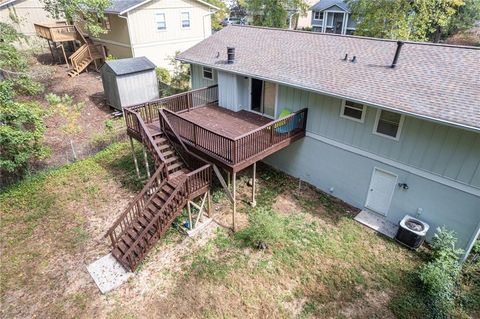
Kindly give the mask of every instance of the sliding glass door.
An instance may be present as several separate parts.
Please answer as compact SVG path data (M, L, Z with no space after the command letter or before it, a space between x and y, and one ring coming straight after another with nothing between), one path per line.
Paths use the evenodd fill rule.
M252 78L251 81L251 98L250 109L255 112L260 113L266 116L274 118L275 116L276 92L276 84L274 83Z

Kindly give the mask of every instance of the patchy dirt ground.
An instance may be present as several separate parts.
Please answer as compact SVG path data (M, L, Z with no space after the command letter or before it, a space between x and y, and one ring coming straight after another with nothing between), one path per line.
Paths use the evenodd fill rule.
M415 255L355 223L350 217L355 211L306 184L298 191L296 179L280 175L264 166L259 168L257 201L259 209L272 209L278 213L290 235L289 241L264 251L245 246L226 228L213 224L197 238L187 238L173 227L148 255L133 277L115 291L102 296L87 272L86 265L108 253L110 244L103 235L142 185L136 181L128 143L116 145L90 158L36 177L0 194L1 229L1 302L0 317L5 318L217 318L306 318L310 317L331 318L341 317L364 318L380 313L387 318L393 317L388 305L391 298L402 289L402 273L414 267L418 261ZM237 222L241 230L249 225L251 189L247 184L250 171L239 177L240 204ZM213 191L214 217L220 225L231 226L230 206L224 194L218 189ZM391 288L398 284L397 292Z
M47 93L53 93L59 96L68 95L72 97L75 104L82 103L83 107L77 123L80 129L72 138L77 158L83 158L96 152L99 146L95 144L94 138L105 132L105 121L111 119L113 110L105 104L101 78L99 73L93 70L81 73L79 76L72 78L67 75L68 70L67 65L62 65L52 62L52 57L48 52L31 58L29 71L33 73L36 79L46 87L43 95L29 98L39 102L49 111L50 107L44 97ZM44 139L45 143L51 148L52 152L51 156L37 164L39 168L54 167L73 161L73 154L70 142L70 137L61 130L64 121L54 113L46 118L47 130Z

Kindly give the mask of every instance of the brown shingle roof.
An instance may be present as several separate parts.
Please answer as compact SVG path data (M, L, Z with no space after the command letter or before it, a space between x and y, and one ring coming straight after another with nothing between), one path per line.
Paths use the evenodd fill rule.
M397 45L395 41L358 37L243 26L229 26L182 53L177 59L186 62L195 63L237 73L261 78L330 95L346 98L381 107L470 128L480 131L480 48L406 42L402 49L396 69L389 68L394 56ZM236 47L236 58L234 64L226 64L226 46ZM350 60L354 54L357 58L357 63L341 61L347 52Z

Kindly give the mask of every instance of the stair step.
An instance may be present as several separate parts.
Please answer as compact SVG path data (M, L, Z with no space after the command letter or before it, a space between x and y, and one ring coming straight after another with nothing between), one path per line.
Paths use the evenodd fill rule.
M175 153L173 150L167 150L169 151L162 152L162 154L164 157L165 158Z
M152 201L159 210L163 205L166 200L163 201L161 199L163 199L160 195L159 197L161 198L160 200L158 197L156 197L152 198Z
M170 195L162 191L158 193L158 196L165 202L167 201Z
M168 164L178 160L180 160L180 158L176 156L171 156L173 157L166 158L166 161L165 159L166 164Z
M159 138L155 139L156 144L159 145L165 143L169 142L168 141L168 139L164 137L157 137Z
M164 145L159 145L158 148L160 151L170 148L171 148L170 144L162 144Z
M170 171L174 170L175 169L183 167L184 163L183 165L183 162L179 162L175 163L171 165L167 166L167 170Z

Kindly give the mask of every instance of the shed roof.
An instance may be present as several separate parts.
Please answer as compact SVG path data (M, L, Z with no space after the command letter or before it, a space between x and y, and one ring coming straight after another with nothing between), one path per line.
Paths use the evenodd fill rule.
M139 6L150 2L153 0L112 0L110 5L105 11L105 13L108 13L123 14L138 7ZM210 7L216 10L220 9L219 8L204 1L200 0L195 0L198 2L202 4Z
M343 10L347 12L351 12L350 11L349 5L345 2L341 0L320 0L314 5L310 8L310 10L319 11L323 11L332 7L336 6Z
M378 107L476 130L480 130L480 58L480 48L410 42L406 42L402 49L396 68L390 68L397 46L395 41L352 36L345 36L321 33L295 31L234 25L227 27L182 53L177 57L181 61L203 65L235 73L272 81ZM235 64L226 64L227 46L236 48ZM356 63L349 62L356 55ZM348 61L343 60L346 53L349 57Z
M145 57L137 57L135 58L129 58L116 60L106 61L102 68L106 65L117 75L123 75L141 72L155 69L156 66L149 59Z

